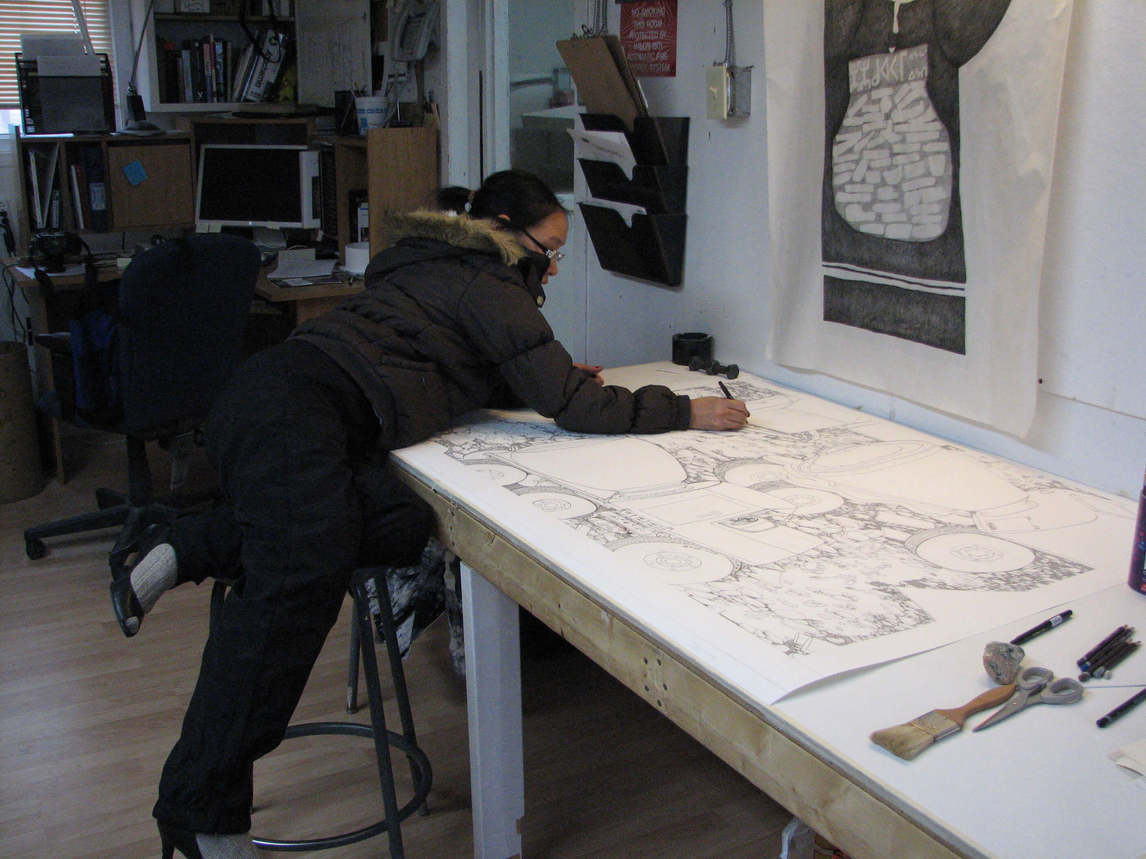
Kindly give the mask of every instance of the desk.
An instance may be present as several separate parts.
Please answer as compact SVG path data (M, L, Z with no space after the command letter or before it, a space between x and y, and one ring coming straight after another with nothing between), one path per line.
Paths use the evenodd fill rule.
M721 497L728 507L722 520L787 548L787 557L744 563L749 546L729 546L730 568L707 551L692 494L687 511L674 504L666 480L635 493L602 446L617 440L561 434L534 417L486 415L424 444L394 453L395 466L438 513L442 540L462 558L476 854L506 857L520 852L524 805L516 612L522 605L775 799L855 857L1137 856L1146 851L1146 828L1139 824L1146 793L1105 757L1109 751L1146 736L1142 711L1099 731L1093 721L1135 691L1092 683L1079 705L1035 708L981 734L965 729L906 763L868 741L871 731L905 722L931 709L957 706L991 686L980 662L987 641L1011 639L1067 601L1076 613L1068 624L1027 644L1027 662L1070 674L1075 659L1119 624L1146 625L1146 603L1125 586L1134 514L1133 504L742 375L732 392L754 391L753 415L762 428L738 434L671 433L689 486L704 485L704 473L786 502L745 515L737 507L749 494L730 491ZM879 591L941 615L944 606L963 618L962 633L925 652L804 681L772 653L767 622L800 620L783 598L807 586L792 575L847 573L886 551L871 535L902 544L906 569L922 569L960 534L943 589L925 581L877 582ZM969 484L953 473L949 493L900 481L903 462L916 471L944 465L946 455L989 469L974 494L952 501ZM752 611L695 624L697 597L711 598L732 584L759 593L761 627L748 637ZM668 364L606 373L606 379L630 386L658 378L682 391L703 379ZM683 551L649 538L626 532L625 516L664 522L676 517L693 542ZM1054 571L1037 600L1002 585L1018 569ZM656 558L672 587L654 588L637 567L639 558ZM844 600L860 608L836 618L840 634L868 608L860 594L843 589ZM1146 682L1146 665L1140 656L1125 663L1116 682ZM838 498L814 491L814 466L833 471ZM867 447L831 448L828 437L868 436ZM849 522L850 553L824 528ZM1070 533L1071 557L1055 559L1047 547ZM791 637L793 651L817 649L812 636ZM967 578L994 581L986 601ZM818 546L799 539L819 529L825 536ZM605 550L597 539L611 528L616 539ZM821 452L801 460L793 454L800 447ZM888 478L904 496L890 503ZM1026 500L1007 496L1020 486Z
M52 294L47 294L39 281L22 273L16 266L15 260L7 260L8 270L15 284L24 294L28 305L29 343L36 334L65 330L70 317L68 297L79 295L85 285L84 274L51 275ZM47 348L39 345L30 345L34 397L38 400L47 392L54 390L51 354ZM49 425L56 478L61 484L67 481L59 421L52 418ZM98 283L109 286L118 282L121 272L114 260L98 262L96 267Z
M256 295L275 305L288 308L292 315L292 326L319 315L336 306L342 297L362 290L364 282L362 278L355 278L349 281L339 280L323 283L316 283L306 286L283 286L270 279L267 275L277 264L271 263L261 271L255 289Z

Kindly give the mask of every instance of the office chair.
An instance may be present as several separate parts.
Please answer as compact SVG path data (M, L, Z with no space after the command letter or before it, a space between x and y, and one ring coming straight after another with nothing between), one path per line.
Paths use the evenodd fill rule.
M24 533L26 555L32 560L46 555L45 538L122 526L109 557L113 578L125 574L125 564L143 530L152 523L171 520L178 508L155 499L146 449L149 440L170 448L197 430L218 392L242 358L243 335L261 259L257 247L248 240L228 234L195 234L165 242L136 256L121 275L111 343L112 369L122 408L85 411L65 402L57 416L76 424L126 436L128 489L125 493L104 489L96 490L97 510L29 528ZM74 335L40 335L36 339L53 350L53 360L69 365L80 346Z

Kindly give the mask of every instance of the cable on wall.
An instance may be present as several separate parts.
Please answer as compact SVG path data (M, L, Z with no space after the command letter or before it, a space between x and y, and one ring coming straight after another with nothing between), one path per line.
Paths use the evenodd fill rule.
M588 25L582 25L582 35L585 37L596 37L608 34L607 12L608 4L608 0L592 0L591 13L592 22Z
M732 10L733 0L724 0L724 5L726 17L726 41L724 59L724 64L729 67L734 66L734 39L733 16Z
M733 14L733 0L724 0L725 22L725 51L723 61L714 62L706 71L706 111L709 118L720 119L749 116L751 97L751 66L735 66L735 44Z

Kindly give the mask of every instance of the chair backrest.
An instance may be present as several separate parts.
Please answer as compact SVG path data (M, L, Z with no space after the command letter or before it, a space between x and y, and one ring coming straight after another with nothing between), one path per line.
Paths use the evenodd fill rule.
M227 234L194 234L162 243L137 256L124 271L119 286L119 328L120 381L124 410L123 429L130 434L151 435L204 418L217 393L243 358L242 343L260 263L260 252L250 240Z

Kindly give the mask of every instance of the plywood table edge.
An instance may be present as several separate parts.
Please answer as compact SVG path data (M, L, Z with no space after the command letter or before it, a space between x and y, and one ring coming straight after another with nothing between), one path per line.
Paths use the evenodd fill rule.
M396 463L396 472L435 510L440 541L506 595L538 618L776 801L856 859L879 859L894 855L918 857L983 857L983 853L957 836L923 820L890 793L856 773L849 774L816 754L813 744L767 708L760 709L696 671L683 656L651 640L633 624L607 610L566 579L520 549L465 505L444 495L424 479ZM800 773L800 779L777 779L772 773Z

